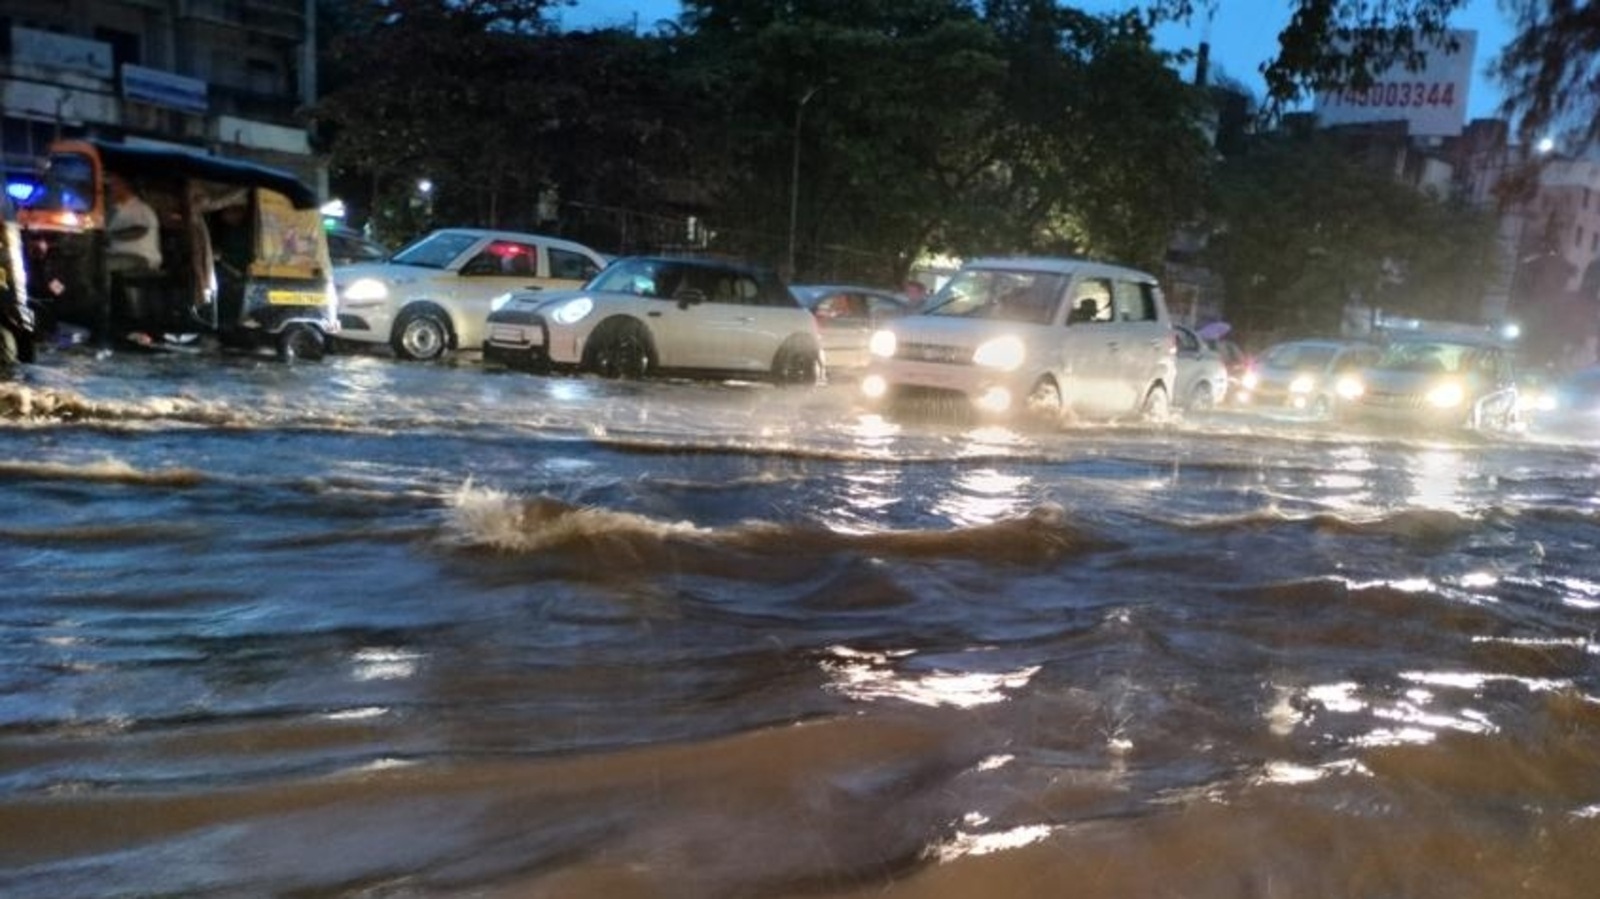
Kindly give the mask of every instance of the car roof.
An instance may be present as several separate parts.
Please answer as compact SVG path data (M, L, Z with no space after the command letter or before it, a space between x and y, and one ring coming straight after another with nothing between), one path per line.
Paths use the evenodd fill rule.
M736 271L767 276L772 274L772 269L746 261L723 258L650 254L617 257L612 264L628 261L643 261Z
M1411 332L1392 333L1385 341L1390 344L1435 344L1468 346L1482 348L1506 349L1508 346L1505 340L1493 334L1468 334L1448 332L1444 333L1415 331Z
M481 238L501 239L543 243L552 247L578 252L604 259L598 252L583 244L560 238L528 232L464 227L437 228L432 233L449 233Z
M1005 269L1023 271L1062 273L1082 272L1092 274L1119 276L1152 283L1156 283L1158 279L1149 273L1117 264L1073 257L984 257L968 261L962 269Z

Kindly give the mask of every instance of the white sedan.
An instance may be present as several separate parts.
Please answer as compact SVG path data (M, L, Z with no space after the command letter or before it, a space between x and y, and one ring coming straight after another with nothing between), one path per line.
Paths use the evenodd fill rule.
M789 384L815 384L822 378L824 358L816 321L774 274L762 268L719 260L668 257L627 257L615 261L582 289L552 296L523 290L500 299L486 321L483 361L538 371L558 369L592 372L606 377L637 378L664 372L682 375L749 377Z
M389 345L400 359L434 360L451 350L476 350L482 346L482 327L492 299L511 290L563 290L581 286L606 265L603 256L581 244L540 235L506 231L457 228L434 231L399 250L388 261L335 267L342 341Z

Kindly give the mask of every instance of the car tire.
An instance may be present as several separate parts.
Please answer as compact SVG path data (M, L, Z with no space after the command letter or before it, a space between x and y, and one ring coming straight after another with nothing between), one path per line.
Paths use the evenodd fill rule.
M639 380L654 372L656 357L648 331L640 322L632 319L616 319L600 325L589 339L584 358L584 368L602 377L614 379Z
M1053 378L1047 376L1039 379L1033 386L1024 400L1023 410L1027 420L1044 425L1054 425L1061 421L1065 413L1065 406L1063 396L1059 386Z
M391 340L391 347L398 358L413 361L434 361L442 357L449 346L449 329L442 315L432 309L404 312L396 323Z
M822 365L819 353L816 348L795 340L790 340L781 347L775 356L772 368L772 376L775 383L790 386L815 386L821 382L822 374Z
M319 361L324 358L326 348L322 331L308 324L302 323L290 323L276 337L276 348L279 359L288 363L299 361Z
M1215 394L1212 385L1208 382L1202 381L1192 388L1185 406L1186 411L1195 412L1204 412L1209 411L1215 406Z
M1142 421L1154 424L1164 424L1169 421L1171 414L1170 400L1166 387L1158 383L1151 386L1140 405L1139 414Z

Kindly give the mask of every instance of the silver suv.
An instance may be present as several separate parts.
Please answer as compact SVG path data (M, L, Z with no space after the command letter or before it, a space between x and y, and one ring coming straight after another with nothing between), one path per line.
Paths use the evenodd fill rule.
M969 262L931 299L921 313L900 319L872 336L872 362L860 386L867 399L886 402L941 397L959 399L983 416L1013 416L1020 413L1051 422L1067 417L1108 418L1139 416L1160 421L1167 416L1175 373L1173 330L1160 287L1153 276L1130 268L1079 259L1033 258L988 258Z

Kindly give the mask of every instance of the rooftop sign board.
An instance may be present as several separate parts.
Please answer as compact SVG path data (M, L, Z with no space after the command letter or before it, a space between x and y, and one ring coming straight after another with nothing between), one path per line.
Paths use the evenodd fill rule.
M207 82L169 72L125 63L121 68L123 94L124 98L196 114L204 114L208 111Z
M1464 127L1477 35L1476 31L1454 30L1449 33L1457 45L1454 51L1440 47L1425 49L1426 63L1419 71L1409 71L1403 61L1375 74L1372 84L1362 91L1352 88L1318 93L1313 110L1322 126L1405 120L1412 136L1457 136Z

